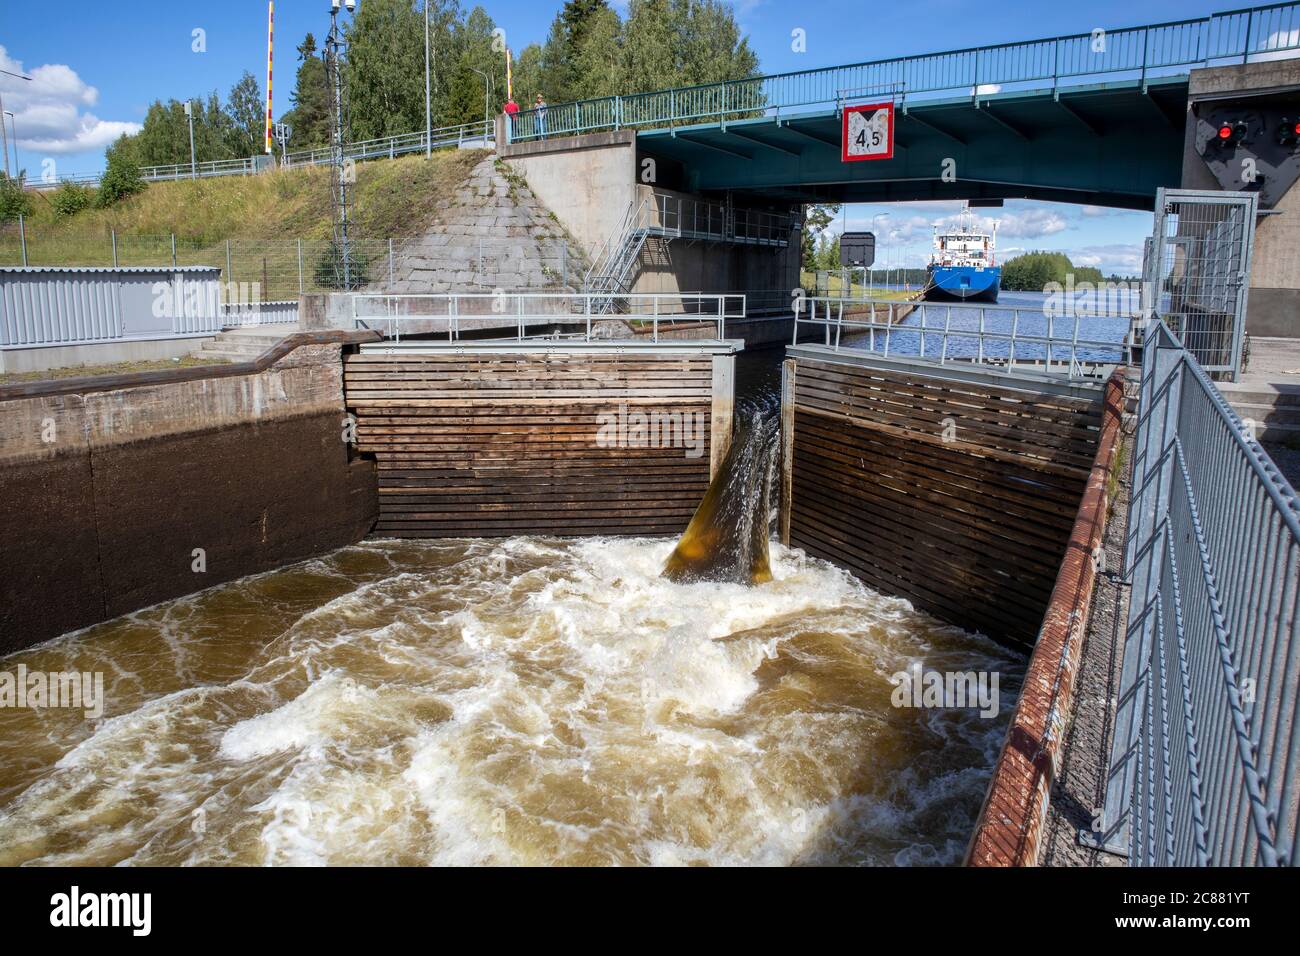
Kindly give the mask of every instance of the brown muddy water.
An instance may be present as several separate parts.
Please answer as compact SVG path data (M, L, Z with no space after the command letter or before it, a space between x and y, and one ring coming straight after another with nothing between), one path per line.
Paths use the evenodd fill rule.
M102 718L59 709L0 709L0 864L951 864L960 862L1018 689L1023 658L870 591L844 572L773 543L770 581L762 584L675 583L660 577L671 539L519 539L428 542L367 541L326 556L172 601L1 659L0 670L103 672L107 704ZM918 660L928 669L999 671L1002 714L990 721L973 710L895 709L889 677Z

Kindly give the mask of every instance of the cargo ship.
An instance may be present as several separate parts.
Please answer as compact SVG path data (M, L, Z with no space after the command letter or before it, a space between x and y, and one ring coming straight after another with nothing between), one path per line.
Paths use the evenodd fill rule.
M1000 288L1000 267L996 266L995 241L998 222L994 221L991 232L984 232L976 228L969 206L964 204L955 227L935 228L934 249L928 269L929 279L925 294L927 299L945 301L996 302Z

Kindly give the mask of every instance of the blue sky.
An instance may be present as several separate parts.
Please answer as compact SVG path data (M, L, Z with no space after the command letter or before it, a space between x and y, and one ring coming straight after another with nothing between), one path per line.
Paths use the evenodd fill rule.
M140 122L152 100L228 91L244 69L265 80L266 0L224 0L220 2L48 0L38 3L4 0L0 21L0 69L22 69L38 79L30 84L0 75L0 94L15 117L21 166L39 176L43 161L54 160L59 175L102 168L104 144ZM1075 4L1054 4L1038 0L1002 0L998 4L959 0L918 0L892 5L843 0L736 0L733 5L765 72L805 69L877 58L1189 18L1234 6L1205 0L1091 0ZM1059 204L1012 202L996 213L1002 222L999 245L1003 258L1027 247L1069 251L1077 263L1127 271L1137 268L1142 237L1150 228L1150 214L1095 210ZM955 203L852 205L846 212L848 228L869 228L873 218L885 212L880 245L908 265L921 265L929 251L929 223L954 213ZM319 37L328 30L328 0L279 0L276 5L277 80L275 87L277 115L289 106L296 46L309 29ZM561 0L486 0L481 4L507 33L508 43L516 49L543 39ZM789 36L796 27L807 31L807 52L793 53ZM194 52L194 30L203 30L205 52Z

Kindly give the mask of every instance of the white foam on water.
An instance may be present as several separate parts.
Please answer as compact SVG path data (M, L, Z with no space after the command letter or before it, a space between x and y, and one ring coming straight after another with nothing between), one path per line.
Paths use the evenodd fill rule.
M672 583L658 574L674 542L658 539L515 539L455 543L369 542L322 560L319 574L337 584L347 560L382 556L382 569L292 615L277 638L247 648L247 673L240 679L149 694L99 726L0 811L0 845L13 841L4 862L448 863L786 864L804 862L956 862L1005 723L963 715L890 712L888 675L937 654L975 670L1018 668L1022 664L986 642L918 615L902 600L881 597L831 565L773 544L773 582L759 586ZM174 616L157 646L184 645L187 675L203 680L204 648Z

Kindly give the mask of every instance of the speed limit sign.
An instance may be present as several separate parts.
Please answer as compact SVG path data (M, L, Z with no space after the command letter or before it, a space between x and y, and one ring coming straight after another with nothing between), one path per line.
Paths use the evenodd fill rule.
M842 119L842 162L854 161L889 159L893 157L894 107L891 103L848 106L844 108Z

